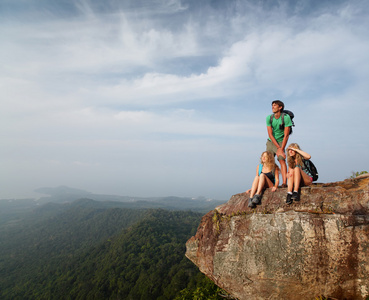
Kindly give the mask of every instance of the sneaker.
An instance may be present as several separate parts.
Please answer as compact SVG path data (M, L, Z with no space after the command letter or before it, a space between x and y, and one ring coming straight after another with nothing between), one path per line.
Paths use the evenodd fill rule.
M283 184L279 187L283 188L287 188L287 184Z
M253 208L257 207L256 206L256 205L252 203L252 198L249 198L248 207Z
M292 203L293 202L292 195L293 194L288 193L286 199L286 204L288 204L288 205Z
M300 201L300 194L299 196L298 192L294 191L292 195L291 199L295 201Z
M256 205L262 204L261 203L261 195L255 194L253 198L252 199L252 203Z

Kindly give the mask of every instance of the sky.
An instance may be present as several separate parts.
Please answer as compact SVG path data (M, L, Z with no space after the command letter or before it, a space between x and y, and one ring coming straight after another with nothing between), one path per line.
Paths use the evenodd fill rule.
M357 171L369 170L368 140L369 86L369 8L367 0L321 0L317 1L235 0L0 0L0 137L0 199L41 196L33 191L41 187L67 186L86 190L93 193L143 197L168 196L205 197L224 200L251 187L253 178L267 139L266 118L271 112L271 102L277 98L285 102L285 108L294 112L295 127L289 143L296 142L308 153L319 171L319 182L343 181Z

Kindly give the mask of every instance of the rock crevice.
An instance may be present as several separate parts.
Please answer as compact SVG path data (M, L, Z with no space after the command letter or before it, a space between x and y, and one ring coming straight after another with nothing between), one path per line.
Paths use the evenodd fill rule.
M285 205L286 189L279 189L274 193L267 189L263 196L261 205L252 210L247 207L249 197L244 193L235 195L226 203L221 205L203 217L196 234L187 243L186 256L198 266L200 270L221 287L240 300L247 299L313 299L320 296L342 299L366 299L369 295L369 177L365 176L360 178L325 184L317 184L301 189L301 202Z

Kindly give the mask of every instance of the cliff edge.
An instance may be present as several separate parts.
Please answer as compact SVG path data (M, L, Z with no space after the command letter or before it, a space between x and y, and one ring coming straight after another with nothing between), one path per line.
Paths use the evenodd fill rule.
M314 299L319 296L336 299L369 299L369 176L365 175L354 179L349 179L339 182L323 184L315 184L301 189L301 201L289 205L285 205L286 189L281 187L274 193L267 189L262 197L262 204L253 210L247 207L249 197L244 193L235 195L226 203L209 212L203 217L196 234L186 242L186 255L205 274L219 286L238 299Z

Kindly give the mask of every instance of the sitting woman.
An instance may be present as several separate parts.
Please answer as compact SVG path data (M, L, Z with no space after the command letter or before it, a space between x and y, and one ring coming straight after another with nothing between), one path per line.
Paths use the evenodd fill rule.
M257 166L256 171L256 175L252 184L252 188L246 191L246 193L250 193L249 201L248 206L252 208L256 208L256 205L260 204L261 198L261 194L265 188L272 188L273 193L276 190L279 183L279 169L275 162L273 154L270 152L266 151L262 153L260 161L260 165Z
M286 201L287 204L291 204L293 201L300 201L299 188L302 186L307 186L311 184L313 180L312 176L309 171L306 167L304 161L310 159L311 155L301 150L298 144L293 143L288 146L287 151L287 161L289 169L287 176L288 182L288 191Z

